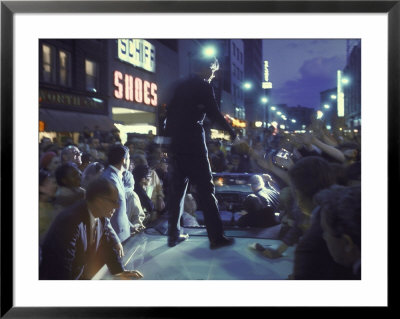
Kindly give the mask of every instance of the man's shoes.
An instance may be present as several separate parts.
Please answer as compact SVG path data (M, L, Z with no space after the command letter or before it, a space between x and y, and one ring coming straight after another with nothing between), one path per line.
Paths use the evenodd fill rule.
M187 234L181 234L177 237L168 237L168 245L169 247L173 247L182 242L188 239L189 237L189 235Z
M210 244L210 249L215 249L226 246L230 246L230 245L234 244L234 238L228 238L224 236L223 237L215 241L211 241Z

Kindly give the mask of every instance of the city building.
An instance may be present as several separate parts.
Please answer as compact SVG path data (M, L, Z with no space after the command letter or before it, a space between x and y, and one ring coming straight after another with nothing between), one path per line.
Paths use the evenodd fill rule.
M345 116L345 122L348 127L352 129L359 129L361 126L361 44L360 39L356 41L351 41L349 45L351 49L347 59L347 64L343 72L346 81L343 85Z
M264 77L265 71L268 72L268 61L263 61L262 43L262 39L248 39L244 40L244 55L245 65L244 69L245 75L245 81L251 85L250 89L246 90L244 95L246 114L246 119L255 127L255 122L260 122L262 123L261 127L265 127L265 124L268 120L267 115L267 103L269 99L268 89L263 89L262 84Z
M97 128L108 132L116 127L109 115L107 100L107 82L103 81L107 74L106 44L103 40L87 39L83 40L61 39L40 39L39 44L39 139L45 136L62 143L69 139L77 143L80 132L86 129L93 130Z

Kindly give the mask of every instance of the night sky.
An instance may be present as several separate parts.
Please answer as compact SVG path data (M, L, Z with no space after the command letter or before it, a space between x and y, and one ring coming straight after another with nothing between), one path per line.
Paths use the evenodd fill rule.
M336 87L336 74L338 69L344 69L346 62L346 39L335 40L323 39L274 39L272 40L264 40L264 48L263 46L264 60L269 60L269 80L273 85L271 92L269 105L280 104L286 104L289 106L296 106L298 105L315 108L319 107L320 99L319 92Z

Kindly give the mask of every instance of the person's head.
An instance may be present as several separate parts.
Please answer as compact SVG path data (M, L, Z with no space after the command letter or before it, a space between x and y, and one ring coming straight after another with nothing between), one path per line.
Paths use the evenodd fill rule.
M144 165L148 165L148 162L145 155L139 154L138 154L133 157L133 161L135 166Z
M214 57L205 57L203 54L199 55L192 56L191 61L191 72L206 80L208 80L210 77L212 73L212 69L215 69L214 75L216 75L218 71L219 67L219 61Z
M133 142L131 141L127 141L125 144L126 147L128 147L130 154L133 155L135 148L135 146Z
M144 165L143 164L135 166L135 167L133 171L134 178L136 183L140 184L142 186L147 186L150 180L151 175L150 174L150 169L148 165Z
M57 189L57 185L54 178L48 171L44 169L40 169L39 172L39 200L42 201L47 201L52 198L55 194Z
M76 165L72 163L68 162L64 164L63 164L55 170L55 175L56 181L58 185L63 187L72 188L80 187L81 185L81 177L82 175L80 171Z
M361 187L357 186L349 187L335 185L320 192L315 196L315 200L321 209L321 225L323 232L323 237L328 247L330 253L335 262L348 267L352 266L355 262L359 260L361 255Z
M92 164L92 157L90 153L83 153L81 157L82 163L80 166L80 169L83 171L91 162Z
M335 176L328 162L322 158L317 156L308 156L303 158L302 158L295 163L288 172L291 184L297 200L298 205L304 214L310 215L315 206L313 202L313 196L321 190L329 187L335 183Z
M94 149L98 149L100 146L100 142L99 138L95 137L92 137L91 142L91 148Z
M103 177L97 177L89 182L86 191L85 198L88 204L89 209L95 217L104 217L111 218L115 211L115 210L119 208L119 195L118 190L114 184L109 180Z
M255 192L264 187L265 186L264 179L259 175L253 175L249 180L252 190Z
M80 166L82 163L82 158L81 160L82 153L77 146L72 145L68 145L62 150L61 155L61 159L63 164L67 162L71 162L77 164L75 165Z
M100 176L104 170L104 165L98 162L93 162L88 165L83 172L82 175L81 183L82 187L86 189L91 180L92 180Z
M129 150L127 147L120 144L115 144L110 147L108 153L108 163L113 166L119 169L125 169L123 170L129 169L130 161L130 157Z

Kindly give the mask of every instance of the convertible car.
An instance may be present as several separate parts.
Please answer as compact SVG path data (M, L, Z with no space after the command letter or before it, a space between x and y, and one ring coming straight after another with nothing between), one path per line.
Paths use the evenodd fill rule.
M265 257L258 250L251 248L256 242L265 247L273 247L279 244L278 236L281 225L265 228L240 228L234 224L243 212L242 202L251 191L249 180L252 174L219 173L214 175L215 188L226 236L235 238L234 245L213 250L209 250L209 243L201 209L195 212L195 217L198 222L196 226L187 226L183 225L182 230L189 235L189 239L172 248L167 247L167 224L166 217L162 218L142 232L128 239L124 244L125 257L124 261L126 269L138 269L144 276L143 280L287 280L292 271L294 248L290 247L283 257L272 260ZM109 273L108 269L105 265L92 279L110 280L117 279Z

